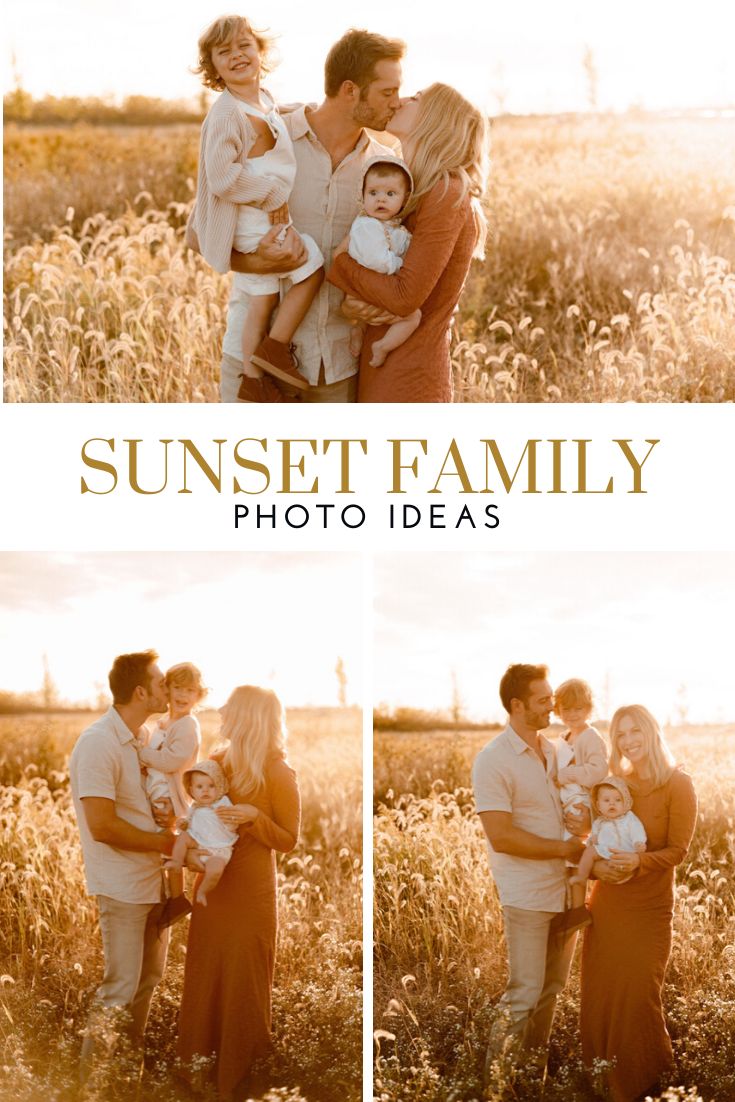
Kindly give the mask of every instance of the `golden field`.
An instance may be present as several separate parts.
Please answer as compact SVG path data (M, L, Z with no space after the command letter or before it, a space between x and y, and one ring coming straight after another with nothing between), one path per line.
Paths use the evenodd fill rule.
M735 121L728 119L627 118L500 119L494 125L493 169L488 201L491 232L486 261L474 263L460 306L452 350L458 401L733 401L735 390ZM5 397L8 402L216 401L218 364L229 282L184 250L181 236L195 186L197 127L22 129L10 124L5 131Z
M523 1100L536 1097L522 1072L502 1068L501 1079L483 1095L480 1076L495 1004L506 982L501 913L489 871L483 833L474 809L470 776L472 761L491 733L375 733L375 937L374 1022L379 1053L376 1068L375 1102L453 1102ZM735 727L673 727L666 734L675 756L693 777L699 800L699 817L692 848L678 871L673 950L664 987L664 1004L677 1062L674 1089L664 1098L727 1102L735 1097ZM578 963L561 998L552 1037L545 1102L581 1102L599 1097L585 1079L578 1037Z
M2 957L0 1098L22 1102L72 1102L77 1061L87 1009L101 974L102 955L94 902L85 893L80 849L66 771L68 755L78 734L94 718L87 714L52 717L0 717L0 953ZM298 773L303 801L302 836L294 852L279 858L279 937L274 996L274 1054L264 1072L273 1085L262 1097L271 1102L357 1102L361 1098L362 1054L361 721L359 711L329 709L289 713L290 759ZM171 1076L187 922L175 926L165 978L155 994L148 1030L146 1066L142 1102L172 1102L181 1097ZM216 743L216 713L203 713L204 751Z

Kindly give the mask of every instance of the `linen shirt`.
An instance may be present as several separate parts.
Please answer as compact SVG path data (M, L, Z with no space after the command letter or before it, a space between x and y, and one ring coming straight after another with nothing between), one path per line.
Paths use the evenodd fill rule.
M101 894L121 902L134 903L156 903L160 901L162 888L161 860L159 852L140 852L120 849L94 839L89 830L82 800L89 797L99 797L114 801L116 815L142 830L154 833L157 829L146 793L133 734L113 706L104 715L81 734L75 745L70 758L70 777L74 806L80 833L88 894Z
M290 215L297 231L310 235L319 247L328 268L333 252L347 234L360 208L363 172L366 162L377 155L394 154L394 150L363 131L355 147L333 171L330 156L310 126L305 112L317 109L315 103L282 114L294 146L297 166L296 179L289 200ZM351 324L340 312L344 295L339 289L325 281L294 338L301 372L312 386L319 382L320 365L324 365L324 379L327 384L339 382L357 373L358 360L349 350ZM238 298L234 289L228 306L227 325L222 352L242 361L242 332L248 304Z
M539 736L539 743L546 762L546 769L532 748L509 725L502 733L484 747L475 760L473 768L473 783L477 812L494 811L510 813L513 826L543 838L562 840L564 828L561 803L556 783L556 761L553 745L543 736ZM531 910L558 912L564 910L566 891L566 870L564 858L534 859L496 852L488 841L488 853L491 870L503 905Z

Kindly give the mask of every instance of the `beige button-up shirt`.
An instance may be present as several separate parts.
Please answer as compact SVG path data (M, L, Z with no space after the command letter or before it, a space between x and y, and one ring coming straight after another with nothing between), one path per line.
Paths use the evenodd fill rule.
M513 826L543 838L562 840L564 830L561 804L556 783L556 761L553 745L544 737L539 735L539 743L546 762L545 768L532 748L509 725L502 733L484 747L475 760L473 768L473 783L477 812L494 811L511 813ZM502 905L531 910L558 912L564 910L566 890L566 869L564 858L537 860L496 852L488 842L489 862Z
M144 831L155 832L156 826L145 790L134 736L113 706L104 715L81 734L75 745L70 758L70 777L73 800L80 833L88 893L108 896L118 901L132 903L156 903L161 900L162 888L161 859L159 853L123 850L95 840L89 831L82 801L88 797L99 797L114 801L116 815Z
M283 115L294 146L297 165L296 180L288 202L295 229L311 236L320 248L328 269L334 250L346 235L360 208L362 179L365 164L372 156L396 152L363 131L354 149L333 170L330 155L322 145L308 122L306 111L316 109L316 104L302 106ZM311 385L318 384L320 367L323 363L325 383L330 384L349 378L357 372L358 362L349 349L350 324L339 311L344 295L337 287L325 282L295 336L294 343L302 372ZM242 360L241 335L247 308L247 302L233 292L230 297L223 353Z

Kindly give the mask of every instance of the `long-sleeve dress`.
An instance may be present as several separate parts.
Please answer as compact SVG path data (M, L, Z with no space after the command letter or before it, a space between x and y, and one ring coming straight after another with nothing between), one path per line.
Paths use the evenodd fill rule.
M676 768L666 783L658 787L632 782L633 810L645 827L648 840L646 852L640 855L640 867L629 881L618 885L598 880L593 886L590 902L593 923L585 932L582 956L581 987L581 1034L584 1062L589 1067L595 1058L616 1062L608 1077L613 1102L631 1102L651 1087L673 1062L672 1048L663 1013L661 991L671 947L674 897L674 868L684 859L695 829L697 801L690 776Z
M358 387L358 402L452 402L453 390L449 350L450 338L449 325L465 281L477 239L477 232L469 197L457 204L462 189L458 180L451 178L447 187L440 181L420 202L419 207L406 219L406 228L412 233L412 240L400 271L389 276L364 268L346 254L336 257L326 278L347 294L401 316L407 316L420 307L422 314L421 324L405 343L390 353L380 368L370 366L372 343L385 334L387 326L368 326L361 354Z
M261 811L255 823L238 828L239 839L218 886L209 894L206 908L195 904L190 923L178 1033L178 1055L186 1067L198 1056L215 1057L213 1077L219 1095L228 1095L248 1074L254 1061L266 1052L270 1044L271 1002L277 928L275 852L289 852L297 842L300 822L300 799L295 774L280 754L267 761L264 784L254 795L228 791L233 804L248 802ZM187 1076L194 1082L197 1076L192 1068Z

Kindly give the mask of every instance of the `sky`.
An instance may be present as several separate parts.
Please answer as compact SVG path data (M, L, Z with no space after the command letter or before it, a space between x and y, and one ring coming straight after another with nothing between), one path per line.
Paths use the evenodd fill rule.
M221 552L50 554L0 553L0 689L18 693L41 688L45 660L62 697L72 701L95 700L100 690L107 690L107 675L115 655L154 647L159 653L162 669L181 661L192 661L200 668L210 692L205 705L220 706L237 684L255 683L276 689L286 706L338 704L337 659L342 657L346 671L348 703L362 703L362 565L357 556L316 554L300 555Z
M722 723L735 721L735 701L732 690L732 630L735 614L732 555L724 553L674 554L592 551L515 555L511 558L483 555L395 555L379 558L375 573L375 700L390 705L446 710L451 704L453 673L469 719L502 721L505 716L496 691L503 672L511 662L547 663L554 686L571 677L585 678L592 686L598 706L596 717L605 719L622 704L643 703L663 722L678 721L684 708L690 723Z
M597 82L596 105L602 109L718 107L735 105L735 69L730 62L735 31L735 5L721 0L699 0L695 5L678 0L564 0L498 4L468 0L441 3L436 0L374 0L369 4L323 0L314 5L287 0L257 0L241 8L255 26L276 32L281 64L268 83L282 102L321 98L323 61L331 44L353 25L408 41L404 89L409 94L436 80L450 83L489 112L548 113L586 109L591 101L582 58L589 49ZM17 71L24 88L38 98L44 94L121 97L134 93L165 98L196 97L201 87L189 70L195 61L196 42L205 25L234 6L206 0L55 0L6 0L2 79L4 92L13 88Z

